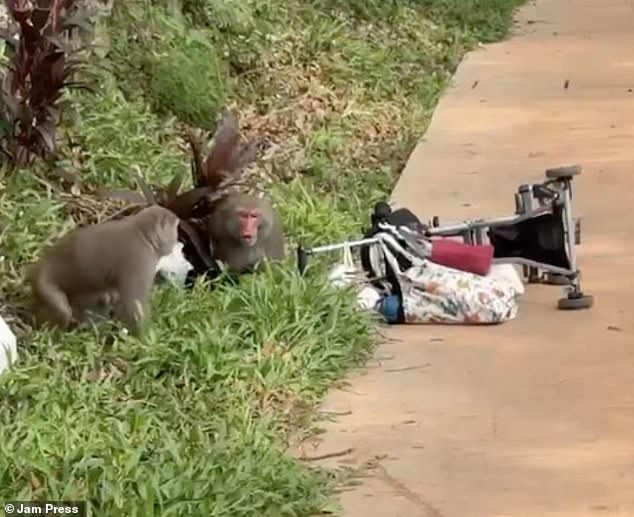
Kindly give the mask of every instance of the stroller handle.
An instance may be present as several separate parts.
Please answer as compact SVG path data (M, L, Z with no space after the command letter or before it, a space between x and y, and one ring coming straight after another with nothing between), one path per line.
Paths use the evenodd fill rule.
M380 242L380 239L373 237L363 239L344 241L345 242L330 245L326 245L310 248L305 248L299 244L296 251L298 269L301 275L307 268L309 256L318 253L320 253L341 250L347 247L352 248L370 244L374 244Z
M308 262L309 250L304 249L301 245L299 245L296 252L297 256L297 264L298 270L300 275L303 275L307 267Z

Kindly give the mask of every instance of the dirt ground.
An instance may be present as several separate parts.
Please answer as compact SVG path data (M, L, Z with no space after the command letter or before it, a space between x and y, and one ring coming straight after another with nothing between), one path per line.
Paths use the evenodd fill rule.
M407 205L426 221L436 214L445 219L513 215L513 194L521 182L542 179L544 168L578 162L585 170L575 182L575 214L582 217L582 245L578 247L585 291L595 295L595 308L579 312L556 311L560 287L528 286L517 321L490 328L402 327L389 330L390 341L380 348L368 370L350 377L351 387L331 394L323 409L342 414L326 433L317 453L325 454L353 448L352 452L322 464L357 466L378 458L378 466L362 485L341 494L346 517L529 517L634 516L634 2L629 0L540 0L519 12L516 35L508 41L481 48L468 55L457 72L454 85L441 100L427 134L412 155L392 196L397 205Z

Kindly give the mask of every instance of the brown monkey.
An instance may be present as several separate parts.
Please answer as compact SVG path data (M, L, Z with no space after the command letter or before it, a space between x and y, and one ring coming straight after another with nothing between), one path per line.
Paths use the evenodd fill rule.
M226 264L229 270L240 273L256 268L265 260L283 260L285 254L284 247L284 238L280 218L276 211L267 200L257 198L248 194L234 193L221 200L214 209L208 223L208 230L213 258Z
M85 320L87 310L108 317L112 308L115 318L123 322L134 335L140 335L150 312L148 301L159 259L172 251L178 240L178 217L170 211L157 205L152 205L133 215L117 220L73 230L47 251L42 258L29 272L28 279L31 286L35 316L38 323L47 323L67 329L72 322Z

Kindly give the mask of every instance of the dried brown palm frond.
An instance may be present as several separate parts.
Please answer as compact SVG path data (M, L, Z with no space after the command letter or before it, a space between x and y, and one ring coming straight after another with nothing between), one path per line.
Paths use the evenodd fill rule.
M235 113L228 112L223 119L213 138L213 147L203 159L202 131L189 129L187 137L193 152L192 169L192 180L195 187L208 187L212 189L218 189L222 184L237 180L238 176L246 166L254 160L257 154L258 141L242 144Z
M131 203L122 199L110 198L105 198L97 193L91 193L85 192L77 193L59 192L58 196L64 203L64 209L67 215L71 217L78 226L87 226L102 223L109 220L118 219L135 213L148 204L144 203Z
M232 112L228 112L223 118L213 137L213 147L207 152L203 142L203 131L191 128L186 130L185 138L189 144L192 153L191 160L191 171L193 188L173 198L170 204L170 208L181 217L201 218L212 213L215 204L230 192L237 189L252 189L253 185L241 177L244 168L255 160L258 149L258 141L242 143L240 136L236 115Z

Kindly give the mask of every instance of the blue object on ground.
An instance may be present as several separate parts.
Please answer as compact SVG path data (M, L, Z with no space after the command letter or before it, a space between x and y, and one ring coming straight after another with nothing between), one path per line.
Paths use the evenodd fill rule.
M399 310L401 305L399 297L395 295L390 295L383 298L380 303L379 308L379 312L384 316L388 323L396 323L398 320Z

